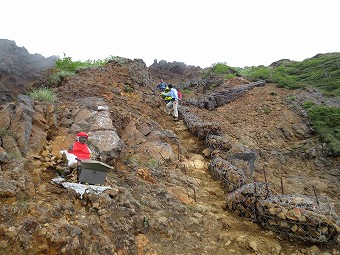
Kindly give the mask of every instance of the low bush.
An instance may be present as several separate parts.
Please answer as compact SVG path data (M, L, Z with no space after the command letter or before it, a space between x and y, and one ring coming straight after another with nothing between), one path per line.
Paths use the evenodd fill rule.
M65 53L64 52L64 56L62 59L58 59L56 62L53 72L49 75L46 81L47 86L52 87L59 85L62 80L67 77L73 75L77 72L81 70L89 67L93 67L102 66L106 64L110 61L118 61L121 59L120 57L112 56L103 60L94 60L78 61L74 61L73 62L72 57L67 57Z
M134 88L129 86L130 85L125 85L124 87L124 91L127 92L133 92L134 90Z
M106 64L111 58L115 58L113 57L103 60L87 60L83 62L81 61L74 61L73 62L72 57L67 57L65 53L64 52L64 56L62 59L58 59L56 62L56 64L55 68L59 71L63 71L67 72L74 73L80 69L83 68L98 66L102 66Z
M33 100L45 102L54 102L56 101L56 97L54 93L50 88L43 87L41 88L35 89L29 93L28 94L32 99Z
M227 79L234 77L239 72L234 68L229 66L225 63L215 63L205 70L205 76L207 76L212 73L217 74L219 74L226 75ZM232 77L228 77L228 75L232 75Z
M336 156L340 156L340 108L336 107L329 107L325 106L317 105L311 102L306 102L303 107L307 110L308 116L312 123L315 131L319 136L321 140L327 144L327 148L330 154Z

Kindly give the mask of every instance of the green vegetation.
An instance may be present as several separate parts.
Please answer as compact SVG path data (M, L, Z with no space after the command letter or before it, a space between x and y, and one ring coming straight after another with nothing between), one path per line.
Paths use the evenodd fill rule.
M336 107L329 107L325 106L317 105L311 102L306 102L303 107L307 110L308 116L312 122L315 130L318 134L321 140L326 143L330 154L336 156L340 156L340 108Z
M57 71L55 72L51 75L49 76L47 80L48 84L53 85L59 84L63 79L69 76L75 75L74 74L73 72L65 71Z
M290 149L291 149L293 152L297 150L297 145L295 144L293 144Z
M30 202L30 198L28 197L22 197L18 199L18 203L15 205L17 206L19 210L18 209L19 213L21 211L25 213L25 214L28 213Z
M85 68L103 66L109 62L110 61L114 61L119 62L122 58L115 56L110 56L110 57L103 60L87 60L83 62L81 61L73 61L71 57L67 57L65 53L64 52L64 56L62 59L58 59L56 62L55 69L49 76L47 79L48 84L51 86L57 85L58 84L65 78L73 75L80 70Z
M124 91L127 92L133 92L134 88L129 86L130 85L125 85L124 87Z
M56 101L56 97L54 93L50 88L43 87L34 90L28 94L32 99L33 100L45 102L54 102Z
M4 137L12 134L11 133L9 130L2 128L0 128L0 137Z
M83 62L81 61L73 61L71 57L67 57L65 53L64 52L64 57L61 59L56 60L56 64L55 68L59 71L63 71L73 73L83 68L94 67L106 65L108 61L113 60L117 61L121 58L114 56L110 56L110 57L103 60L87 60Z
M183 94L191 94L194 92L192 90L188 89L182 89L181 92Z
M239 70L240 74L245 77L255 80L262 79L276 83L281 87L292 89L308 87L317 87L321 89L326 96L340 96L340 88L339 84L340 80L340 53L331 53L329 54L321 54L300 62L288 61L284 61L275 68L262 66L252 67L247 67Z
M212 65L210 66L212 67L207 68L205 72L205 76L207 76L212 73L217 74L224 75L225 80L226 79L229 79L235 77L236 77L237 72L236 69L229 66L225 63L216 63Z
M152 158L151 159L150 158L146 164L147 167L152 169L157 168L159 167L161 162L159 160Z
M291 96L289 96L288 99L292 101L296 101L297 99L297 97L293 95Z
M224 77L224 79L228 80L229 79L236 77L236 74L234 73L228 73L230 74L226 74Z
M271 111L271 109L267 107L265 107L264 109L263 107L263 111L265 114L269 114Z
M247 67L243 69L240 69L240 71L241 75L250 79L255 80L268 80L271 76L272 70L262 65L261 66L253 67Z
M210 71L213 72L217 74L225 74L229 73L230 67L225 63L217 63L212 65Z

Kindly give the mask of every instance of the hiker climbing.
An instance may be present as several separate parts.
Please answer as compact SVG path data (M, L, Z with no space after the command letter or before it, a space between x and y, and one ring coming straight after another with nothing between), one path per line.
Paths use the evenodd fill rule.
M167 86L167 85L162 78L158 84L157 83L156 89L158 89L162 92L165 91L165 90Z
M166 104L170 102L172 98L169 94L169 96L165 96L165 94L170 92L170 88L167 86L165 90L163 90L165 91L161 93L161 95L163 99Z
M174 120L175 121L179 120L178 119L178 91L174 88L172 84L169 84L168 86L170 89L171 90L167 93L163 93L164 97L171 96L171 101L166 104L166 113L169 115L171 115L171 111L172 109Z

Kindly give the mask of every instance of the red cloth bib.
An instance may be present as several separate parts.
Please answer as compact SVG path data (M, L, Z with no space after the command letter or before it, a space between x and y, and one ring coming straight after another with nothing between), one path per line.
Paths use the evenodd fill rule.
M77 158L82 159L90 159L90 151L86 144L83 144L79 142L75 142L73 145L73 149L72 150L68 150L68 152L73 154L77 156Z

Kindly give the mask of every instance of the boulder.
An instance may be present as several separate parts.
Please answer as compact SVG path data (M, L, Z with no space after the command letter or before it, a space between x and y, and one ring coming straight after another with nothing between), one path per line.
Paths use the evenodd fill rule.
M158 161L167 161L174 162L176 159L175 155L170 145L167 143L159 141L150 141L143 144L137 149L136 150L137 153L141 154L147 159L154 159Z
M124 144L115 131L111 130L101 130L93 132L89 132L89 139L94 146L99 150L101 159L105 162L109 163L111 161L119 157L120 154L123 149L124 145Z

